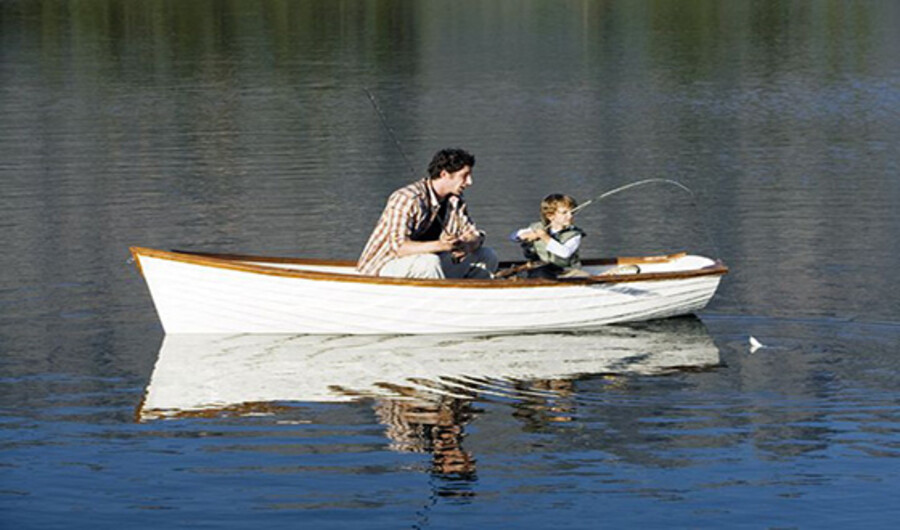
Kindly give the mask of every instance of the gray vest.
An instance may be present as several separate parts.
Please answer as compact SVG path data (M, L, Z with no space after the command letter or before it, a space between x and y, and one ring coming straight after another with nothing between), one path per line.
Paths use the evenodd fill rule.
M522 242L522 246L526 259L533 261L542 261L553 265L560 268L581 268L581 263L578 251L574 253L568 258L562 258L552 253L547 250L547 245L542 239L530 242ZM552 234L547 230L551 237L560 243L563 244L577 235L584 237L586 233L578 227L570 226L557 233ZM532 230L543 228L542 222L536 222L528 227Z

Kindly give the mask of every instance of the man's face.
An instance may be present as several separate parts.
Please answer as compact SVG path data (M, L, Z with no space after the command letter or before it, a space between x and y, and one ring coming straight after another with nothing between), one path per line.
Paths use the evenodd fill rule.
M472 172L470 166L467 165L457 171L452 173L445 170L441 172L441 178L446 179L448 193L454 195L459 195L467 188L473 184Z

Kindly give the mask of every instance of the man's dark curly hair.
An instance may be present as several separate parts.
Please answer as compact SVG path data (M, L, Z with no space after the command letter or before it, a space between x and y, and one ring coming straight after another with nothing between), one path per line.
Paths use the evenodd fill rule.
M434 179L440 177L441 172L445 170L451 173L458 171L466 165L473 169L475 165L475 156L462 149L451 148L438 151L434 156L428 167L429 178Z

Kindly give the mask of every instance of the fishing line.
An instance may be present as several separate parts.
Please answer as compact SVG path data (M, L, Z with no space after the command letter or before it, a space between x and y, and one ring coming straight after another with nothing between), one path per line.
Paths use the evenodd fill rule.
M709 224L702 222L703 213L701 210L697 200L697 195L689 188L676 180L657 178L652 178L630 183L619 187L604 193L585 202L573 209L573 213L593 203L613 195L632 188L644 185L657 183L673 185L689 194L691 198L691 204L700 218L703 228L702 232L711 248L714 253L713 259L718 260L722 260L722 255L716 242L712 235ZM720 292L716 296L721 300L730 301L737 306L741 306L735 297ZM750 354L765 346L756 341L751 335L749 340L750 348Z
M630 183L606 192L591 199L581 204L572 210L573 213L584 208L590 204L624 191L633 188L649 184L666 184L674 186L684 191L690 195L693 208L698 215L702 220L703 214L697 200L697 195L689 188L685 185L675 180L659 178L651 178ZM709 225L701 221L703 228L702 232L711 248L714 253L713 259L722 260L722 255L716 242L711 233ZM734 302L734 298L718 293L720 299L730 299ZM753 343L751 340L751 353L759 348L753 348Z

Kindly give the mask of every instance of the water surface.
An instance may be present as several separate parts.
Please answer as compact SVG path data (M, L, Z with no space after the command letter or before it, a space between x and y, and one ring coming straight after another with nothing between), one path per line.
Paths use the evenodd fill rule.
M895 2L637 2L175 1L0 2L0 318L0 528L311 526L317 528L598 527L889 527L897 520L900 297L894 273L900 266L900 155L900 45L895 34L900 12ZM349 337L208 338L195 343L164 337L143 282L128 260L128 245L354 260L390 192L422 173L434 150L459 145L476 153L475 185L466 195L476 219L504 260L519 257L504 235L535 220L541 196L562 191L583 200L644 177L677 179L695 191L695 200L671 186L642 187L590 206L578 216L588 256L689 250L721 258L732 268L715 299L698 317L592 333L455 339L394 337L372 344ZM363 89L374 93L392 132L382 125ZM750 353L751 334L767 346Z

